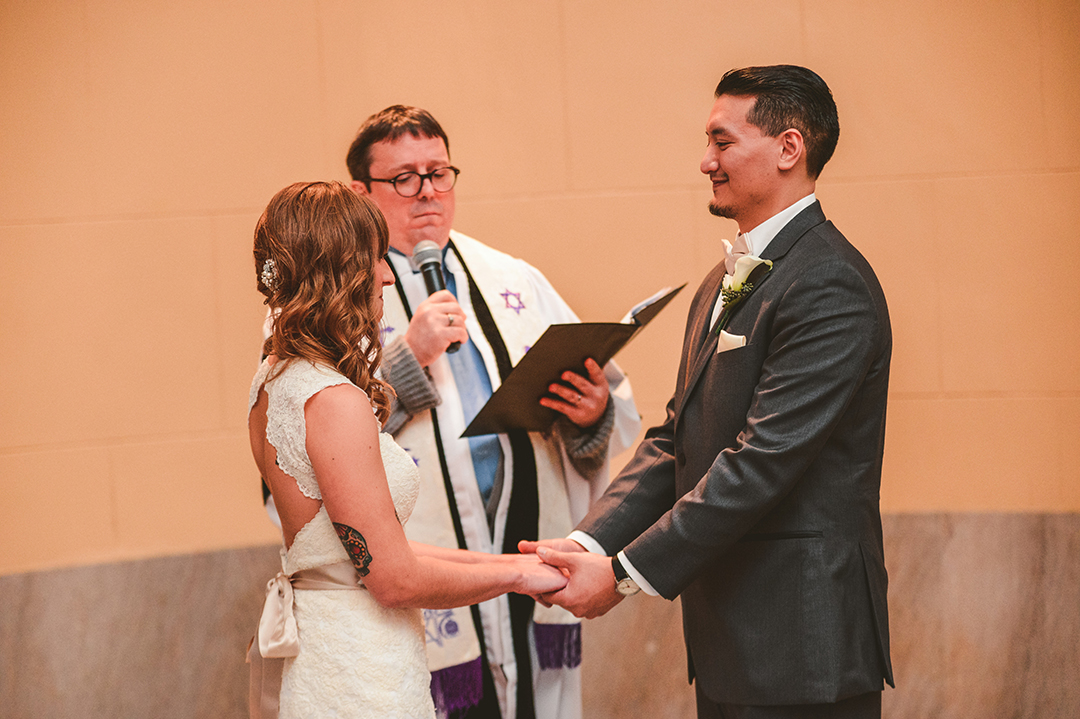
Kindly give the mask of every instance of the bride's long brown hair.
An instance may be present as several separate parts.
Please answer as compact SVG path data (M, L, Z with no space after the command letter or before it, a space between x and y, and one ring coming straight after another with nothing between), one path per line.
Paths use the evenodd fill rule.
M382 422L389 414L391 388L373 375L381 362L380 319L375 299L382 291L374 272L377 264L388 251L388 232L384 218L373 202L358 195L340 181L296 183L276 193L256 226L253 250L258 289L274 312L273 329L263 351L280 359L278 371L297 358L333 367L368 394Z

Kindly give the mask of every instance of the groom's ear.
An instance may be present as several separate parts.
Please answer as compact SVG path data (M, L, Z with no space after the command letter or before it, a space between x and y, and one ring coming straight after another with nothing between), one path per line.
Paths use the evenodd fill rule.
M801 161L805 163L805 155L806 151L804 139L800 131L794 128L788 128L777 137L779 144L778 168L782 171L789 171L795 168Z

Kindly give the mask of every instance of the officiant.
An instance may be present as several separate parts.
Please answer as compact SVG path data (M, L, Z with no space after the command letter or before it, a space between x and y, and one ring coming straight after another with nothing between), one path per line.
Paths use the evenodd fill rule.
M397 281L384 291L384 376L398 395L386 428L411 455L422 473L420 497L407 531L410 539L441 546L493 553L517 551L518 540L567 534L607 486L609 457L631 446L641 424L627 380L613 362L602 368L589 359L584 374L567 372L542 403L561 414L551 430L461 438L461 433L513 367L550 324L580 321L538 269L454 230L455 185L461 170L451 165L447 135L430 112L397 104L371 116L361 127L346 157L354 191L371 198L385 215L390 235L390 263ZM553 719L581 717L580 622L563 609L536 605L530 597L510 594L470 608L425 612L429 666L436 706L456 716ZM445 289L430 294L412 258L417 242L433 241L441 251Z

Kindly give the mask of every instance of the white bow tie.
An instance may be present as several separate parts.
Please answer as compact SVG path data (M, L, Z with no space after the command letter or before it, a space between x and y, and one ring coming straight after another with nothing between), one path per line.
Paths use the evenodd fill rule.
M727 274L734 275L736 261L743 256L749 254L749 248L744 234L740 233L733 246L728 240L724 239L722 241L725 253L725 261Z

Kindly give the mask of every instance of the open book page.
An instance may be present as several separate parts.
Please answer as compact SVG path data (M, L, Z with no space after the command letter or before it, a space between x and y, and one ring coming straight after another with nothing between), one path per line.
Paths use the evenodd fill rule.
M669 294L673 294L673 288L669 286L663 288L652 295L633 306L625 316L619 321L623 323L632 323L640 312L645 308L655 303ZM681 290L685 284L679 287L676 291ZM645 324L641 322L636 322L639 324Z

